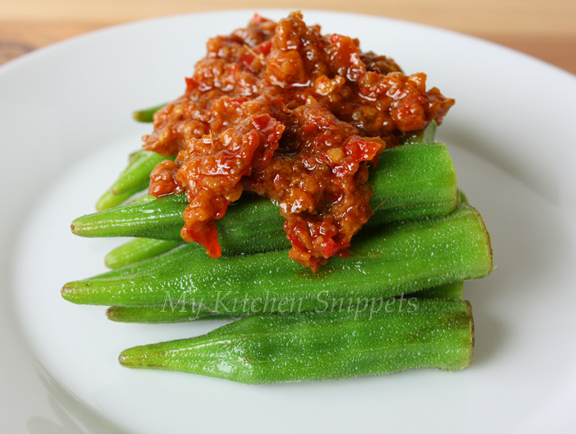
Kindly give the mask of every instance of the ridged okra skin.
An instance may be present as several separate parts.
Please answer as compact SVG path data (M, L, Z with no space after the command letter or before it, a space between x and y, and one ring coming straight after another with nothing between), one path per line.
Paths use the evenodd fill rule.
M406 297L413 296L418 299L434 299L457 300L463 300L464 296L464 281L455 281L447 284L436 286L419 291L412 294L407 294Z
M100 212L120 205L134 195L148 188L150 174L154 167L167 158L154 152L141 150L132 154L128 165L120 174L115 182L105 194L97 201L96 208Z
M160 240L145 238L136 238L116 248L107 254L105 258L105 263L108 268L113 269L117 269L130 264L154 257L167 252L181 245L181 242Z
M427 143L402 146L384 151L379 159L377 168L372 172L370 181L374 189L371 205L375 213L364 227L370 229L394 221L448 213L455 208L457 187L455 171L446 146L439 143ZM72 224L72 231L77 235L90 237L128 236L175 241L181 241L180 231L184 223L182 214L188 202L184 195L166 197L148 202L123 206L77 218ZM219 239L224 255L244 254L290 247L283 228L284 220L275 204L262 198L243 199L229 207L225 216L216 222L219 233Z
M238 314L249 305L249 313L315 310L341 299L358 299L357 303L394 296L456 281L483 277L491 272L493 265L489 236L478 212L468 205L459 205L456 210L447 215L394 223L372 232L366 232L353 243L351 256L347 258L333 258L316 273L288 258L287 251L276 251L228 258L210 259L199 249L189 246L183 246L158 257L133 265L139 271L126 274L122 269L81 281L69 282L62 290L63 297L73 303L125 306L162 305L168 299L197 304L201 303L215 312Z
M308 312L297 314L272 314L247 317L198 337L130 348L121 353L119 360L124 367L171 370L204 375L250 384L337 379L361 376L385 374L416 368L437 368L445 370L460 370L470 365L473 352L474 336L472 315L470 305L463 301L429 300L412 300L403 304L391 304L387 307L374 305L362 312L343 310Z
M119 206L129 200L133 196L148 188L149 180L145 179L142 183L133 188L127 190L119 194L113 193L109 190L100 197L96 204L96 208L99 212L105 210Z
M121 173L116 181L110 189L112 194L121 194L129 190L134 188L138 185L143 183L149 181L149 177L152 170L155 166L167 158L154 152L141 150L135 153L135 157L130 162L127 168Z
M210 309L203 306L197 306L184 304L166 302L165 304L154 306L133 306L129 307L117 306L113 306L107 309L106 314L109 319L116 322L139 323L165 323L184 322L215 319L220 320L229 320L241 317L246 315L235 315L228 313L215 313ZM426 289L409 294L403 295L406 299L442 299L463 300L463 281L458 281ZM361 308L354 307L354 300L350 300L352 303L346 306L342 305L342 308L348 308L356 310Z

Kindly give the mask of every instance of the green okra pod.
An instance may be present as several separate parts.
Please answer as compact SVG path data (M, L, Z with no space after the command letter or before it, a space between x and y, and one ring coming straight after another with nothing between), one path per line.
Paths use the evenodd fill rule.
M107 254L105 258L105 263L108 268L115 269L137 262L154 257L167 252L177 247L182 245L183 242L159 240L146 238L136 238L118 247Z
M148 188L150 173L157 164L166 159L166 157L151 151L140 150L131 154L128 165L120 174L115 182L110 188L98 201L96 207L98 211L103 211L121 204L133 195Z
M419 133L415 133L409 134L402 139L401 142L402 145L412 144L419 143L429 143L435 141L435 136L437 128L437 123L433 120L424 130Z
M463 300L464 286L464 281L457 281L442 285L436 286L429 288L410 294L406 295L406 297L411 295L418 299L440 299L459 300Z
M139 323L165 323L182 322L204 320L225 320L234 319L247 315L236 315L228 313L221 313L215 312L208 308L203 306L198 306L176 303L169 303L168 301L162 305L152 306L113 306L107 309L106 314L109 319L116 322ZM463 300L463 281L458 281L426 289L405 295L406 299L444 299ZM350 303L347 308L356 310L355 305Z
M468 205L460 205L448 215L394 223L368 233L354 241L350 258L333 258L316 273L288 258L287 251L274 251L249 255L215 259L210 259L199 249L187 245L147 261L148 267L133 265L141 268L135 273L116 276L111 272L99 277L67 283L62 290L63 297L73 303L128 306L162 305L168 299L197 305L202 304L215 312L238 314L243 313L306 311L352 298L360 301L387 298L455 281L484 277L491 272L493 265L489 236L478 212Z
M149 182L148 178L144 182L131 189L125 191L119 194L112 193L111 191L108 191L102 195L99 199L96 204L96 209L101 211L116 207L123 204L133 196L138 193L148 188Z
M153 118L155 113L167 104L161 104L159 105L148 108L135 111L132 114L133 119L139 122L145 123L149 123L153 122Z
M119 360L124 367L171 370L217 377L243 383L252 384L335 379L384 374L415 368L437 368L445 370L461 370L471 363L474 341L473 322L470 303L454 300L405 300L403 307L399 302L387 306L374 304L362 311L339 310L307 312L296 314L274 314L250 316L219 328L203 336L130 348L120 353Z
M377 168L372 172L370 180L374 190L371 202L374 214L365 226L368 230L388 222L425 216L445 214L453 210L456 202L456 177L451 158L445 145L438 143L408 145L385 150L380 156ZM80 217L72 222L72 231L77 235L91 237L122 236L150 238L181 242L180 231L184 223L182 214L188 202L185 195L173 195L145 203L128 205ZM219 233L219 239L224 255L230 255L288 248L289 244L283 229L284 221L276 205L264 198L243 199L230 206L225 216L216 222Z
M137 157L132 160L126 168L119 176L110 189L111 194L120 194L137 186L149 181L150 174L156 165L165 160L167 158L154 152L141 150L137 152Z

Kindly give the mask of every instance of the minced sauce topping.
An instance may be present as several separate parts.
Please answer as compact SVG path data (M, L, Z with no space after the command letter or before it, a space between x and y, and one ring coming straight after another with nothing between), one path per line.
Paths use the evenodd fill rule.
M149 193L157 197L185 193L190 202L184 213L185 225L180 233L185 241L201 243L212 258L222 256L215 221L223 217L229 204L239 199L243 191L255 192L276 202L285 221L285 230L292 246L288 256L315 271L332 256L346 256L352 238L373 213L369 203L372 192L368 180L368 163L376 164L378 156L385 147L397 146L403 137L423 130L433 120L439 123L455 101L444 97L436 87L426 91L426 74L404 75L393 59L360 50L358 40L338 34L323 36L319 26L306 26L299 11L276 23L256 15L245 29L238 29L228 36L218 36L207 41L207 56L197 63L192 77L186 79L186 93L156 113L153 132L144 138L144 148L167 156L176 155L175 161L165 160L152 171Z

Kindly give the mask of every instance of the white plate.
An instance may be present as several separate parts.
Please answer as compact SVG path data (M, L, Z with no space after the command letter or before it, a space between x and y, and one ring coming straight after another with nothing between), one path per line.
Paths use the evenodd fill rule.
M458 374L427 370L352 380L254 387L186 374L122 369L115 360L120 350L133 345L200 334L214 327L214 323L155 326L117 324L106 321L103 308L73 305L60 299L59 288L67 281L103 271L102 256L120 240L90 240L73 237L67 228L72 218L92 210L94 201L125 162L126 154L139 146L139 137L150 128L130 121L130 111L176 97L184 90L184 77L191 74L195 60L203 55L206 38L244 26L252 12L236 11L164 18L104 30L41 50L0 68L0 120L2 208L1 319L2 425L12 432L158 432L319 433L434 432L573 432L576 427L576 348L574 338L576 320L575 213L576 78L539 61L498 46L450 32L381 18L324 12L305 12L307 22L322 24L325 33L340 32L360 38L363 49L391 55L409 72L427 71L430 83L458 101L438 133L451 147L461 185L474 205L481 211L492 234L497 268L491 277L467 284L466 295L472 302L476 321L476 354L472 367ZM285 11L264 11L263 15L279 19Z

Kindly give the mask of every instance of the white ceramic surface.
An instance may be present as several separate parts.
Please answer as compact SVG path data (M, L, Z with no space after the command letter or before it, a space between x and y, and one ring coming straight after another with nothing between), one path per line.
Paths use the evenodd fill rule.
M67 281L104 271L102 257L121 240L94 240L75 238L68 230L73 217L92 211L95 199L108 186L150 127L130 121L130 111L179 96L209 36L228 33L247 22L252 12L234 11L165 18L106 29L43 49L0 68L0 176L2 191L0 279L2 283L0 324L1 424L10 432L55 433L185 433L189 432L284 433L399 433L574 432L576 428L576 347L573 342L576 322L575 211L576 77L519 53L472 38L429 27L373 17L323 12L304 12L308 23L320 23L326 33L339 32L360 38L363 48L392 56L409 72L427 71L430 84L458 101L437 134L450 145L461 185L485 219L492 236L497 268L489 278L467 283L465 295L472 302L476 323L476 352L472 367L460 373L421 370L380 377L327 382L261 386L247 386L210 378L167 372L121 369L115 357L128 346L201 334L217 324L136 325L111 323L104 318L104 308L73 305L62 300L58 289ZM286 11L260 11L263 15L279 19Z

